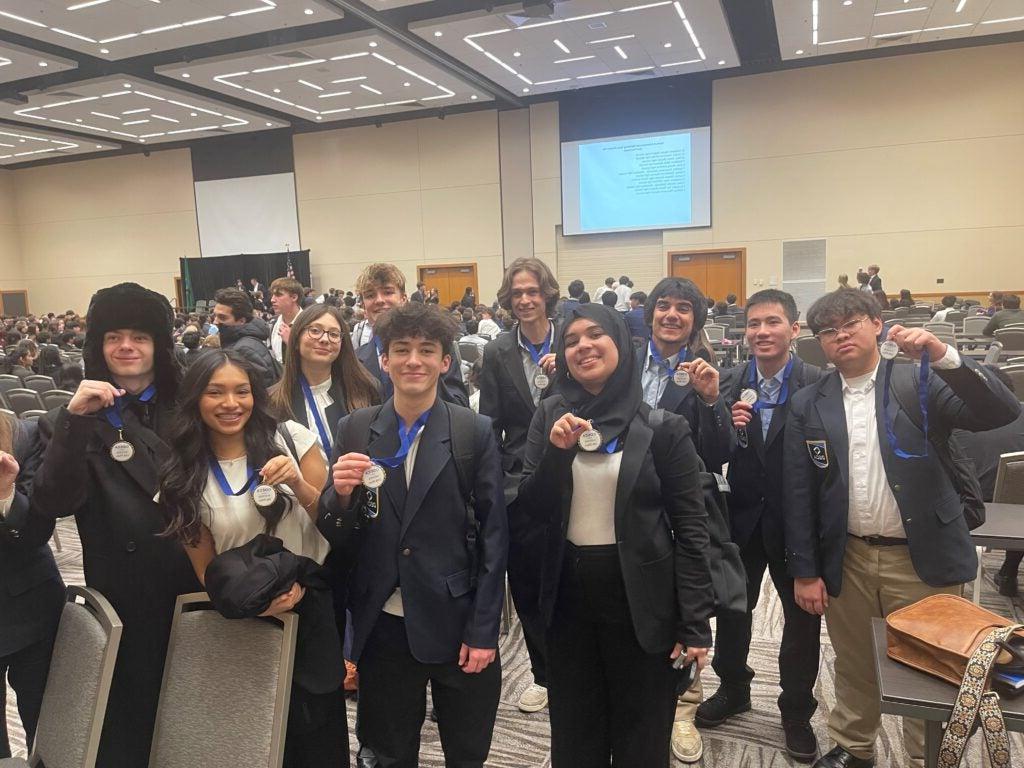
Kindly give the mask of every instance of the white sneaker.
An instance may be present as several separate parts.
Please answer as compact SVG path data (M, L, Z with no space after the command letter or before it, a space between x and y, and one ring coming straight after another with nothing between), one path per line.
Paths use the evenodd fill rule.
M518 703L518 707L520 711L528 713L538 712L546 707L548 703L548 693L546 688L532 682L527 688L521 696Z
M674 723L672 731L671 744L673 755L679 760L685 763L694 763L700 760L703 754L702 738L693 721L683 720Z

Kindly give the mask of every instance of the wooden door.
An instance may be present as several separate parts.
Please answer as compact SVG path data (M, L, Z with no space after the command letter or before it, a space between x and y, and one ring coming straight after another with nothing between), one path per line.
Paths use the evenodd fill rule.
M0 292L0 313L7 316L25 316L29 314L28 306L27 291L23 290L9 290Z
M731 293L738 297L738 303L742 305L745 299L745 249L680 252L669 252L669 265L668 272L670 276L690 279L697 285L705 296L713 298L717 301L724 301L726 296Z
M480 303L476 266L476 263L470 264L436 265L418 267L419 280L425 283L428 289L436 288L438 292L440 305L447 308L451 303L460 301L463 297L466 287L470 287L477 298L477 303Z

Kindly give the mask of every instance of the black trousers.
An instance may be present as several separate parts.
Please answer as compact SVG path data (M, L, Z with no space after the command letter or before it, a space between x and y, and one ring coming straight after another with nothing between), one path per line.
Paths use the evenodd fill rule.
M326 694L312 694L293 684L291 695L283 764L283 768L348 768L350 761L348 731L344 693L342 689Z
M37 725L50 662L53 640L52 636L33 643L9 655L0 657L0 684L6 678L17 695L17 705L25 734L27 747L31 751ZM5 727L0 740L0 758L11 756L10 748ZM0 685L0 691L5 691L5 687Z
M479 674L467 674L454 662L442 664L426 664L415 659L410 651L404 620L381 612L358 661L360 684L358 703L357 733L360 743L374 752L381 768L417 768L420 734L426 713L426 686L429 681L446 767L451 768L482 768L490 747L501 686L501 666L498 658Z
M784 614L784 625L778 660L781 689L778 704L783 719L808 722L818 705L813 693L819 667L821 618L798 608L794 598L794 580L787 574L785 560L771 557L765 549L760 521L741 553L747 576L748 605L745 615L723 614L717 618L715 654L712 666L725 686L748 693L755 672L747 663L752 635L752 614L757 604L766 567L780 599Z
M635 636L616 546L577 547L567 543L555 608L547 634L549 698L552 767L560 768L662 768L669 765L670 738L675 707L677 675L672 671L668 648L656 655L645 652Z
M507 573L511 595L521 625L535 683L547 687L547 669L545 647L545 623L539 607L539 577L541 559L538 555L543 547L543 532L536 529L536 524L522 511L518 509L514 500L508 508L509 526L509 547Z

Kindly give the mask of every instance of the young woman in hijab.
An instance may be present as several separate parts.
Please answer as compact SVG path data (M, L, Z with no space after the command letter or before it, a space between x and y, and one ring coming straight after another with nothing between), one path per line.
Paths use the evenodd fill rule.
M540 571L541 610L547 622L549 700L554 768L604 768L611 765L667 766L677 688L688 682L671 668L675 659L704 666L711 639L709 621L714 601L706 552L709 539L699 480L700 466L685 417L662 411L652 424L652 411L642 400L639 371L626 324L618 313L600 305L586 304L572 309L564 322L557 354L555 394L540 402L531 425L519 498L546 530L545 562Z
M194 360L182 382L177 414L170 437L171 452L160 472L159 501L168 524L164 534L181 540L199 580L205 585L206 570L217 554L245 545L265 532L281 540L286 550L322 565L331 547L316 529L317 500L327 477L327 464L312 432L294 421L279 423L270 410L267 396L251 363L235 351L209 351ZM301 615L284 758L285 768L335 768L349 765L347 723L341 686L343 665L330 596L326 589L305 589L297 582L272 601L264 616L294 610ZM275 489L274 499L256 502L265 485Z

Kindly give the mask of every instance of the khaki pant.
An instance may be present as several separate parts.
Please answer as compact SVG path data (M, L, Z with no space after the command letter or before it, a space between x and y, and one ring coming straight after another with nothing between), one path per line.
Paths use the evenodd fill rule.
M876 735L880 724L880 697L875 674L871 618L883 618L893 611L936 593L961 595L962 585L936 589L923 583L913 567L907 546L873 546L851 535L848 539L843 566L843 581L839 597L831 597L825 614L827 630L835 653L835 684L836 704L828 718L828 732L833 741L858 758L873 758ZM903 718L904 745L912 765L923 765L924 747L924 723L917 719Z
M697 676L687 691L679 696L677 702L674 719L675 722L684 721L694 721L697 708L703 700L703 692L700 674L698 671Z

